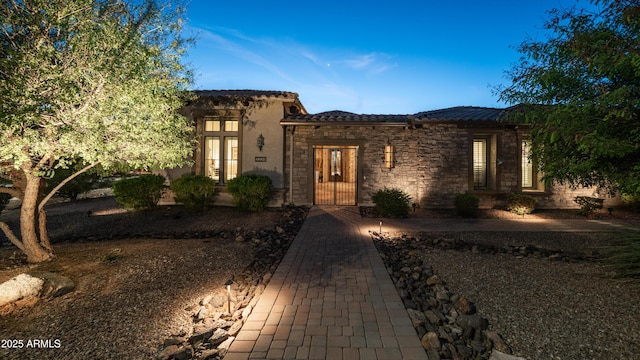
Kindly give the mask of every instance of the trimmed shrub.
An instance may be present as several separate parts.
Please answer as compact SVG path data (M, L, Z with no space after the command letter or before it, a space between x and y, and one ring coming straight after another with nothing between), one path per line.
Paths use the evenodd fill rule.
M573 199L580 207L578 213L584 216L588 215L598 209L602 209L603 205L604 199L595 198L586 196L578 196Z
M471 194L457 194L454 201L455 211L459 216L466 217L474 217L477 215L477 211L479 207L479 197L475 195Z
M507 210L508 210L517 214L520 215L530 214L535 208L536 200L532 196L523 194L517 194L513 193L508 196L507 205Z
M113 186L115 199L119 204L128 209L155 208L162 195L164 188L164 177L160 175L153 175L149 174L134 178L124 179L117 182Z
M233 202L240 210L259 211L266 209L272 194L272 184L271 180L268 176L256 174L252 174L244 173L231 180L227 181L227 190L233 197Z
M199 211L203 211L208 207L213 204L216 193L215 184L216 184L215 180L203 175L194 175L186 174L181 177L171 182L170 188L174 194L177 201L182 203L188 209Z
M401 190L396 188L388 189L385 187L383 190L379 190L372 195L372 200L375 204L375 211L381 216L395 218L405 218L409 216L409 211L410 207L409 204L411 200L411 196Z

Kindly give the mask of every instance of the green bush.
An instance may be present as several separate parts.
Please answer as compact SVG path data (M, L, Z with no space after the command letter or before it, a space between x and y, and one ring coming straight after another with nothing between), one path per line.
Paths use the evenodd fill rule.
M388 190L385 186L384 190L379 190L372 195L372 200L375 204L375 209L379 216L397 218L407 218L409 215L411 196L399 189L393 188Z
M231 180L227 181L227 190L232 194L234 203L240 210L259 211L264 210L268 204L272 194L272 184L271 180L268 176L256 174L242 174Z
M6 193L0 193L0 211L4 210L4 209L9 202L12 197L12 196Z
M517 214L520 215L530 214L535 208L536 200L532 196L523 194L517 194L513 193L508 196L507 205L507 210L508 210Z
M471 194L457 194L454 201L455 211L459 216L466 217L476 217L479 205L479 197L475 195Z
M158 202L161 197L164 190L164 177L160 175L151 175L149 174L134 178L124 179L117 182L113 185L115 200L121 205L126 208L131 209L152 208L156 207Z
M621 198L625 206L634 211L640 211L640 193L634 193L624 192L621 194Z
M580 207L578 213L584 216L589 215L597 209L602 209L603 205L604 199L595 198L586 196L578 196L573 199Z
M177 201L182 203L186 208L199 211L203 211L208 207L213 204L216 193L215 184L216 184L215 180L203 175L196 175L186 174L181 177L171 182L170 188L174 194Z

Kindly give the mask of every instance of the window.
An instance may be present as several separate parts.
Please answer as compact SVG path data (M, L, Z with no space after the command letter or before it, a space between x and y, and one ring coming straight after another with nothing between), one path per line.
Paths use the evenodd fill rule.
M487 138L475 138L473 141L473 179L474 189L488 189L488 165L487 158L488 160L487 151Z
M537 170L537 165L531 157L532 148L529 140L523 140L521 146L522 151L521 158L521 178L522 176L521 186L523 190L544 190L544 185L542 181L541 182L541 177Z
M498 190L498 165L497 152L498 134L474 134L472 142L472 146L470 146L469 165L469 188L473 190L478 190L480 191L489 190L493 191Z
M208 176L215 180L221 184L236 177L238 173L239 166L238 131L239 122L237 118L205 118L204 123L204 171L204 175Z

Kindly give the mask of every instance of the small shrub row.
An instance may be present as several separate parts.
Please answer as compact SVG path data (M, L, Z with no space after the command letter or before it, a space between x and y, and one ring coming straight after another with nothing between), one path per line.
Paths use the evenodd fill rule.
M375 206L375 210L380 216L396 218L405 218L409 216L409 204L411 200L411 196L399 189L393 188L388 190L385 186L384 190L379 190L371 196Z
M113 187L115 199L119 204L128 209L132 209L155 208L164 191L164 184L165 178L160 175L148 174L133 178L124 179L114 183Z
M266 209L267 206L272 195L272 184L271 180L268 176L256 174L244 173L231 180L227 181L227 190L233 197L233 202L240 210L259 211Z
M508 196L507 203L507 210L515 213L519 215L523 215L532 213L535 209L536 199L529 195L512 193Z
M602 209L603 205L604 199L596 198L585 196L578 196L573 199L580 207L578 213L584 216L588 215L598 209Z
M479 206L479 197L474 194L464 194L456 194L454 201L455 211L457 215L464 217L476 217Z
M216 183L212 178L202 175L196 175L186 174L181 177L171 182L170 188L174 194L176 201L180 202L188 209L198 211L203 211L213 204L216 193L215 187Z

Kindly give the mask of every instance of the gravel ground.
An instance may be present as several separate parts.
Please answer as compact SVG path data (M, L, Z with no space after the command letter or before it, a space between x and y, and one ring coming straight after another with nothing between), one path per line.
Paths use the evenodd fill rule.
M60 348L11 350L0 348L0 359L152 359L163 338L189 331L193 306L206 295L223 290L223 282L251 261L250 242L234 241L239 233L249 240L263 229L273 229L282 218L279 212L244 217L226 208L199 216L190 216L176 209L134 214L124 213L112 204L97 201L77 204L75 212L70 212L57 205L49 210L49 223L58 257L54 261L37 267L25 265L10 246L0 246L0 282L33 268L63 273L76 281L77 290L62 297L0 312L0 339L34 340L60 340ZM637 282L609 279L602 264L591 261L551 261L547 258L519 257L510 254L449 250L430 247L421 254L446 283L449 290L467 297L513 349L513 354L531 359L640 359L640 286ZM419 235L455 238L495 245L534 245L569 253L598 254L610 241L610 233L470 233L434 233ZM15 223L15 214L4 212L1 219Z
M110 199L66 205L55 205L48 210L49 227L56 256L54 260L39 265L26 264L15 248L0 240L0 283L28 270L50 271L69 277L76 283L76 290L57 298L40 300L37 304L27 300L0 310L0 359L153 359L165 339L172 335L190 335L193 325L192 315L200 300L209 295L226 294L224 283L254 261L253 237L268 237L282 221L289 221L284 210L271 210L260 213L238 213L234 208L216 208L201 214L188 213L179 207L167 207L152 211L129 213L123 211ZM15 212L3 212L1 220L14 224L17 218Z
M489 319L492 328L500 333L513 350L513 354L530 359L640 359L640 283L627 280L618 280L607 277L607 270L602 264L590 261L551 261L547 258L522 257L501 253L496 254L431 248L424 252L423 257L446 283L450 291L464 296L475 303L479 314ZM609 242L614 235L603 233L530 233L510 234L485 232L470 234L431 234L423 236L457 237L482 243L513 245L516 240L521 244L546 244L558 249L565 245L574 252L580 243L586 245L584 249L599 248L601 244Z

